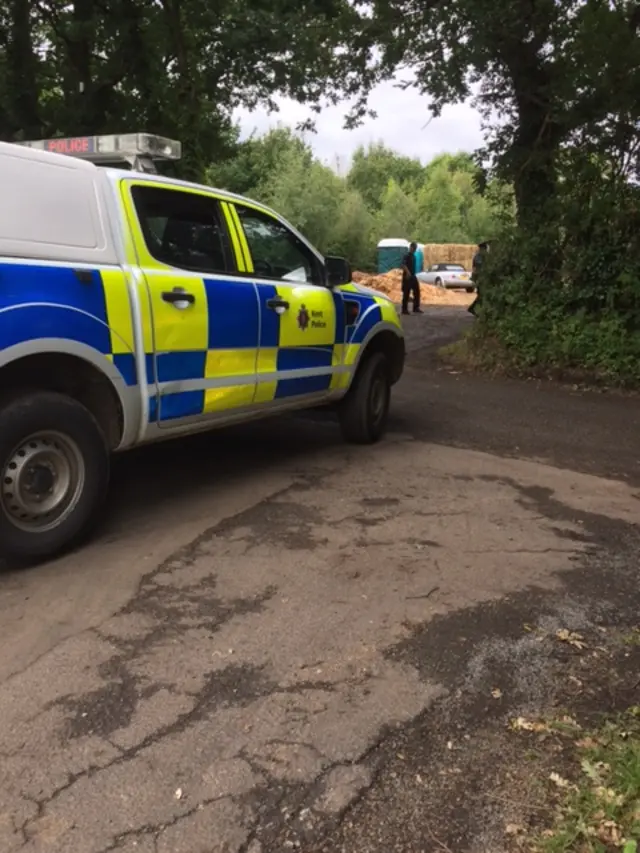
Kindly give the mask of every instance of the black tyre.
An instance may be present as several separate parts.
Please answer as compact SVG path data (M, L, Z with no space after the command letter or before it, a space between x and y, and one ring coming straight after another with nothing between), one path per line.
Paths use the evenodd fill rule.
M473 293L475 289L474 287L466 287L466 292L469 293Z
M342 433L347 442L360 444L368 444L377 442L385 432L389 408L391 388L388 362L383 353L372 353L360 366L347 395L339 406L339 416Z
M90 412L72 398L53 392L33 392L16 397L0 405L0 549L2 555L28 561L52 556L76 543L95 519L106 495L109 478L109 452L105 438L97 422Z
M442 280L443 279L437 278L436 278L435 282L435 286L440 287L440 288L444 287Z

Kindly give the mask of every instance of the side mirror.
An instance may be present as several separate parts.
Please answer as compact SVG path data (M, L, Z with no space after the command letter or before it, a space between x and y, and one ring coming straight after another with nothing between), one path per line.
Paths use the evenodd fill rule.
M325 258L325 268L327 275L327 284L331 288L350 283L352 279L352 271L349 263L346 259L339 257L334 257L330 256Z

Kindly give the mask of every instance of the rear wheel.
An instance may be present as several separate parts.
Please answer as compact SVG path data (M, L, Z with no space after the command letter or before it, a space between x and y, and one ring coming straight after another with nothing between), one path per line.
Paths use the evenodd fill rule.
M468 286L470 287L466 287L466 292L469 293L473 293L475 289L473 286Z
M444 285L443 282L441 278L436 278L435 283L436 286L441 288L445 286Z
M48 392L35 392L16 397L0 406L0 552L5 556L28 560L49 557L74 544L96 517L107 491L109 475L109 453L105 438L93 415L78 402L64 395Z
M390 374L388 361L382 352L371 354L360 367L346 396L339 406L339 419L344 438L350 443L369 444L377 442L384 435L388 417L391 389Z

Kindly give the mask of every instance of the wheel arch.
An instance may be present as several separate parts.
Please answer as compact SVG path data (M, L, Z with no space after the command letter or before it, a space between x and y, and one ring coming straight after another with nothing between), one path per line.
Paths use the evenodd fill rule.
M374 327L366 336L361 346L352 376L352 382L359 368L370 355L377 352L382 352L386 357L390 366L390 379L392 385L398 382L403 372L405 359L405 342L404 337L396 326L390 323L382 323Z
M120 372L103 354L86 345L76 342L57 339L39 339L21 343L0 352L0 387L4 391L27 389L56 391L68 395L82 404L93 414L103 431L110 449L115 450L134 442L140 413L139 389L127 386Z

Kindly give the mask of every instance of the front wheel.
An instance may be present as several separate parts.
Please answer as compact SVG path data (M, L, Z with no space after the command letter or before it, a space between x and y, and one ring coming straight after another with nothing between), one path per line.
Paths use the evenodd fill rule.
M391 388L389 365L383 353L372 353L360 367L346 396L339 406L339 416L342 433L347 442L360 444L369 444L377 442L385 432L388 416Z
M476 288L472 286L470 287L466 287L466 292L469 293L473 293L475 289Z
M0 407L0 554L28 561L52 556L73 544L85 531L95 517L107 491L109 476L109 452L103 433L92 414L75 400L57 393L33 392L13 399Z

